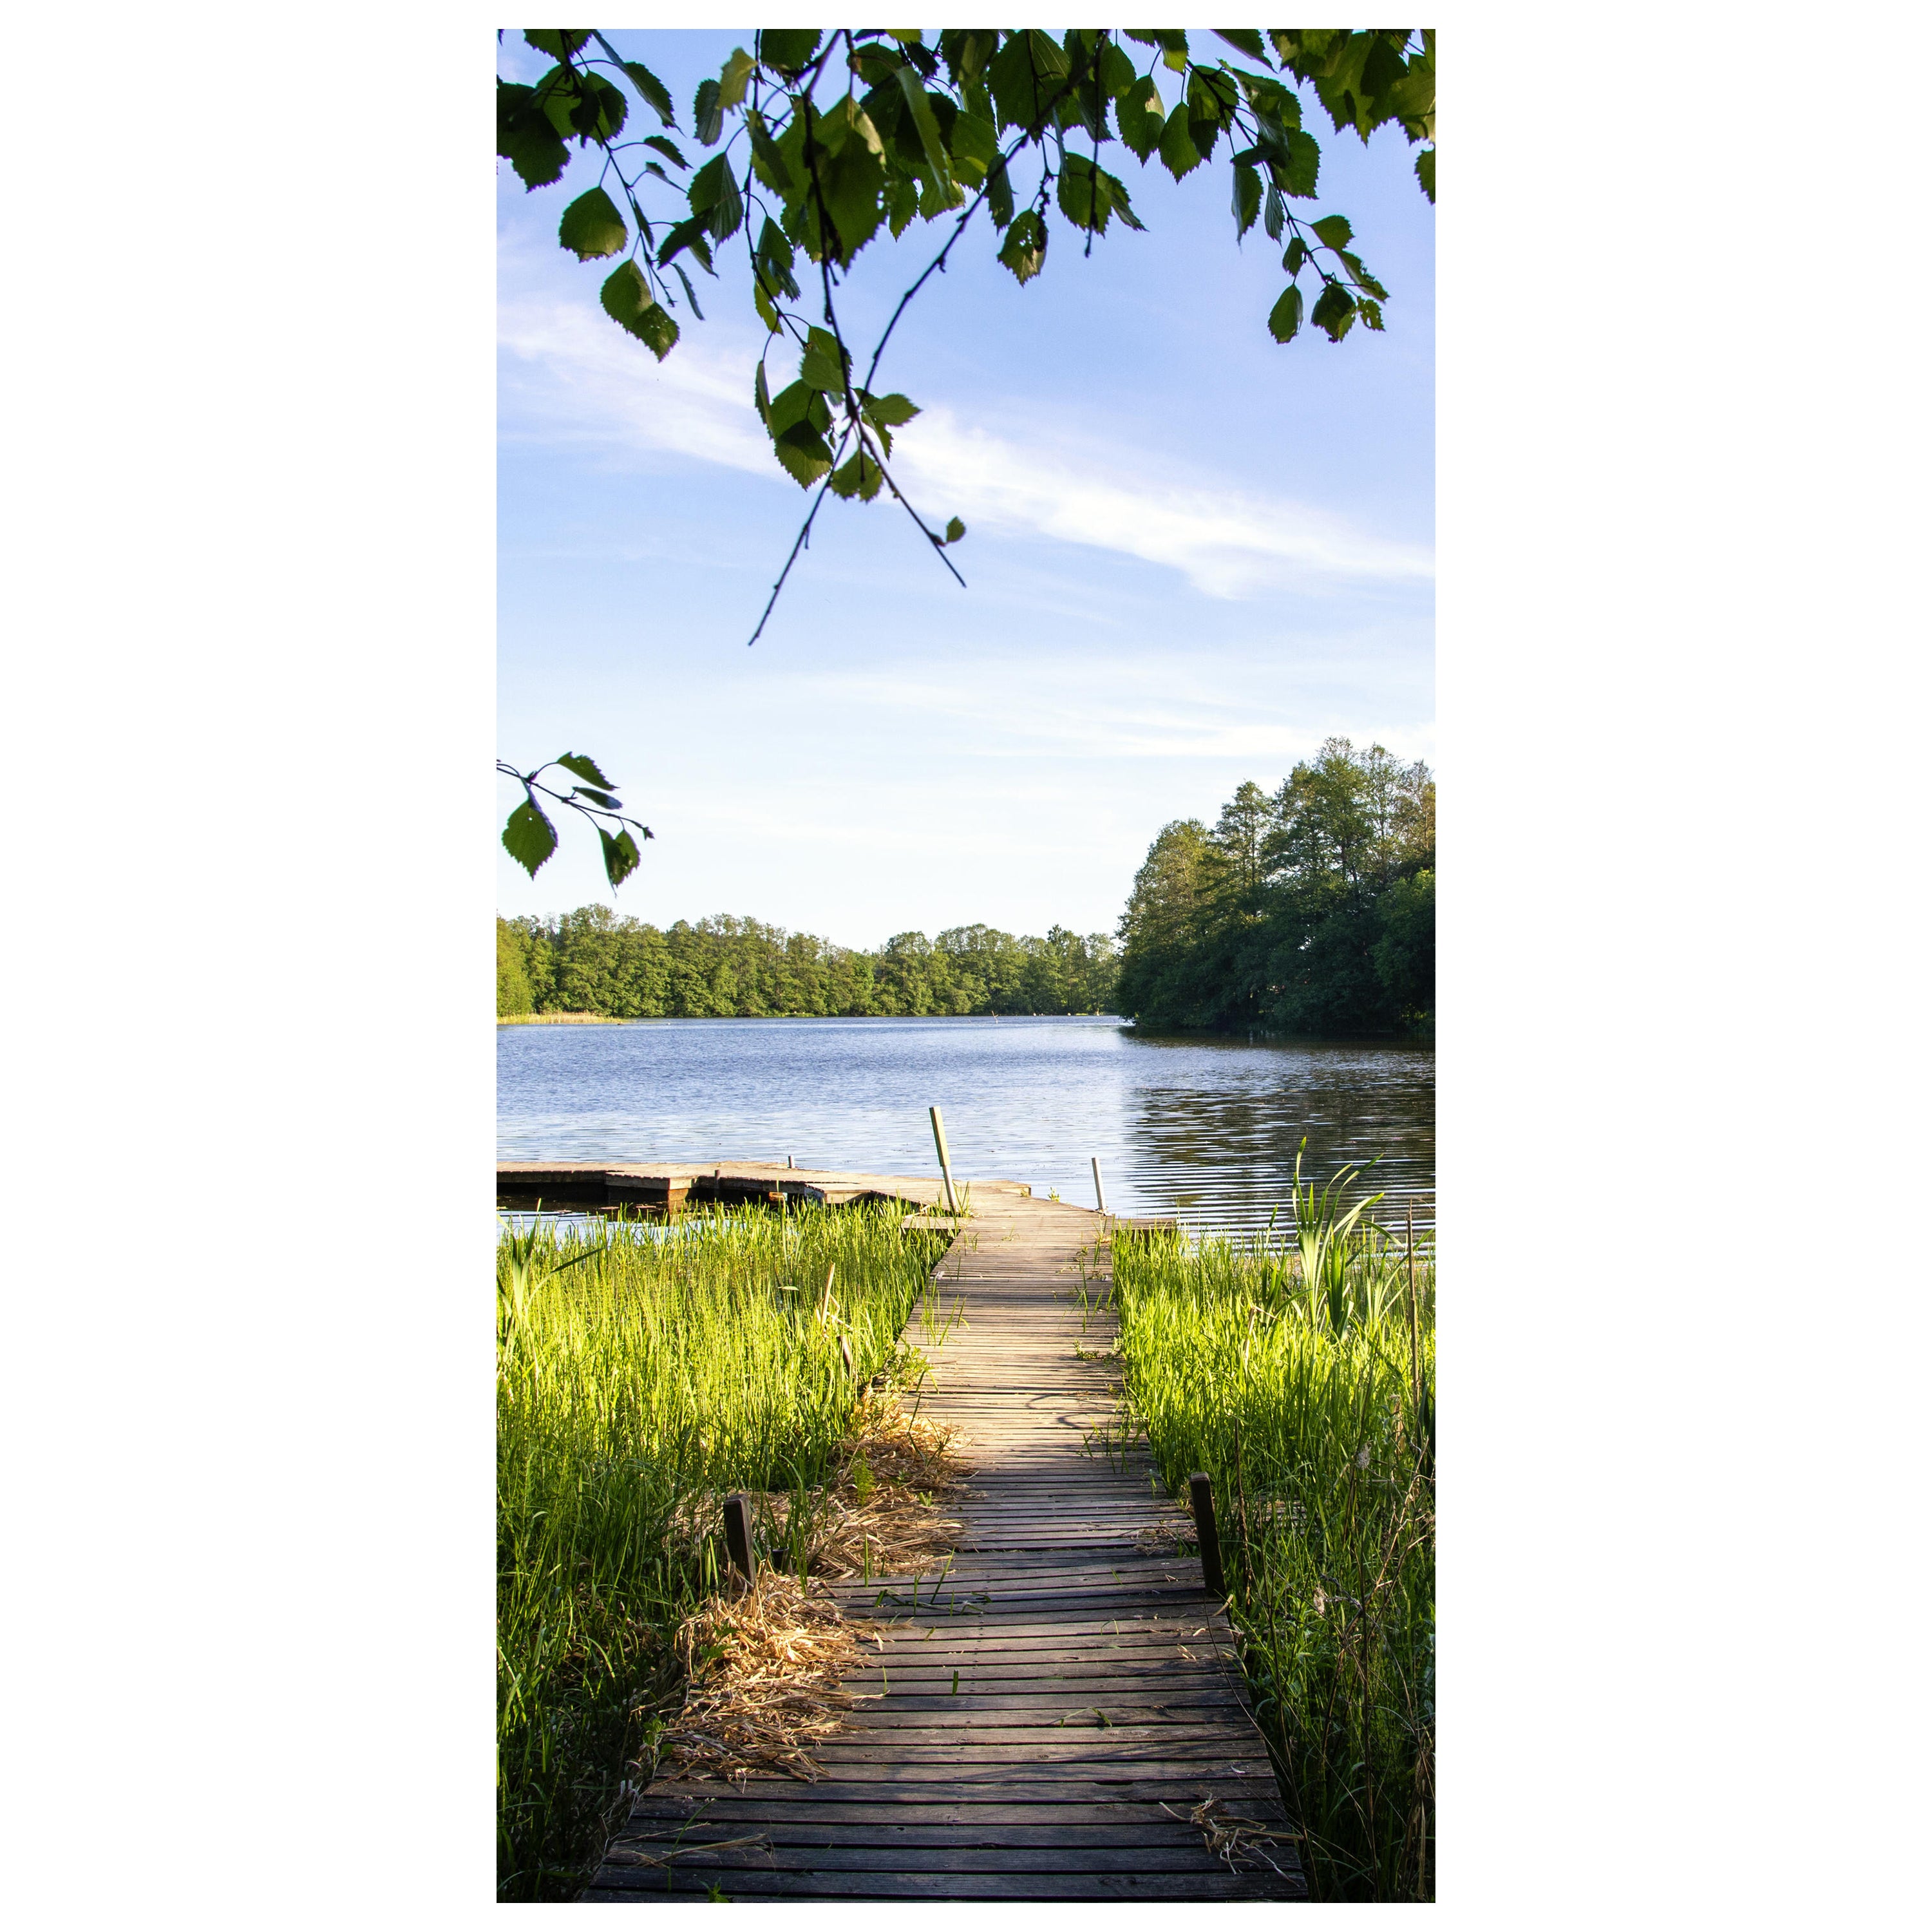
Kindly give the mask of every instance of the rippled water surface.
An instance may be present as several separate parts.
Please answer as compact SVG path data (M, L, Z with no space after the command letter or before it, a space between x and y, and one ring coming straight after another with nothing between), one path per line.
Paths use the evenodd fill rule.
M1194 1226L1258 1227L1286 1199L1298 1144L1306 1137L1304 1177L1382 1156L1370 1186L1387 1190L1376 1216L1395 1223L1412 1200L1418 1227L1433 1224L1434 1050L1424 1045L1268 1042L1138 1036L1113 1018L1088 1018L645 1021L613 1025L506 1026L498 1030L499 1156L504 1159L781 1160L792 1155L800 1166L913 1174L937 1172L926 1108L941 1106L956 1175L1009 1178L1092 1205L1091 1156L1100 1156L1109 1208L1127 1214L1174 1214Z

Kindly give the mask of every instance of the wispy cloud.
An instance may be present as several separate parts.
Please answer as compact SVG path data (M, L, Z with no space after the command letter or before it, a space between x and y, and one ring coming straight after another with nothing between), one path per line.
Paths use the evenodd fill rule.
M944 406L929 408L901 435L894 469L914 498L941 515L958 514L974 530L1026 534L1110 550L1174 568L1207 596L1240 598L1286 583L1421 582L1433 574L1431 553L1420 546L1386 541L1304 502L1222 489L1202 478L1170 481L1172 459L1144 449L1074 446L1045 431L1017 435L964 424ZM506 421L514 434L653 452L747 471L789 490L751 409L749 373L755 350L716 323L692 332L660 365L586 302L513 296L500 314Z

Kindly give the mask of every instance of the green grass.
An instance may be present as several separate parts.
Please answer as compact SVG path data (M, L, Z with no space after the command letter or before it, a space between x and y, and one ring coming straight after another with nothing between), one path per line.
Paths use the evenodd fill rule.
M1116 1440L1145 1436L1168 1488L1184 1499L1189 1474L1204 1469L1212 1477L1225 1574L1258 1717L1274 1754L1316 1898L1334 1901L1430 1898L1434 1888L1434 1273L1432 1249L1409 1257L1400 1241L1342 1206L1340 1186L1298 1190L1298 1237L1292 1250L1250 1240L1115 1238L1113 1276L1126 1389Z
M575 1897L626 1796L626 1771L679 1684L668 1641L680 1621L719 1582L717 1498L731 1490L791 1492L794 1540L809 1536L812 1493L851 1414L855 1386L898 1358L902 1330L946 1243L943 1234L900 1232L901 1206L705 1214L658 1226L616 1224L504 1234L498 1250L499 1644L499 1898L509 1900ZM819 1319L829 1270L833 1273L834 1319Z

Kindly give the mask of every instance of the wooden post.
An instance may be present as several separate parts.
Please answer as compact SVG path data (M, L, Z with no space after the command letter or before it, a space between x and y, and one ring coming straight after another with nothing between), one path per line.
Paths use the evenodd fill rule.
M1098 1211L1104 1216L1108 1211L1100 1166L1096 1156L1090 1159L1096 1192Z
M723 1508L728 1550L730 1562L748 1581L754 1579L755 1573L750 1542L748 1498L742 1492L726 1496Z
M955 1214L958 1213L957 1201L940 1110L936 1104L930 1107L929 1111L937 1153L942 1173L944 1193L948 1211Z
M1224 1600L1226 1594L1222 1568L1211 1484L1208 1474L1198 1472L1190 1477L1190 1498L1200 1551L1204 1586L1213 1596Z
M1421 1379L1419 1334L1419 1312L1416 1300L1413 1216L1413 1198L1406 1204L1407 1268L1408 1310L1412 1345L1412 1392L1415 1410L1419 1417L1421 1400Z

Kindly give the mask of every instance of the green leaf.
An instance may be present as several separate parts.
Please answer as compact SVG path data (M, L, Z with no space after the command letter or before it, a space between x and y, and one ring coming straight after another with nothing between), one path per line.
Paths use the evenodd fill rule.
M752 145L754 164L760 178L776 193L790 196L802 184L788 155L770 134L762 116L748 110L744 118Z
M1019 214L1010 225L997 259L1012 272L1022 286L1042 271L1048 238L1044 220L1036 211L1030 208Z
M1138 230L1144 226L1132 212L1124 185L1110 173L1095 168L1089 159L1070 152L1066 154L1058 184L1058 200L1063 212L1077 227L1104 233L1111 214L1118 213L1126 225Z
M1232 208L1237 228L1238 243L1253 224L1259 212L1262 191L1260 176L1252 164L1243 164L1234 166Z
M1372 296L1388 299L1388 291L1367 270L1358 256L1348 250L1337 250L1338 257L1347 270L1352 281Z
M523 866L532 878L555 849L557 842L554 826L530 796L511 813L502 833L502 845L516 862Z
M586 754L566 753L553 762L591 784L608 789L613 786L614 782L604 774L594 760Z
M1271 240L1279 240L1283 230L1286 218L1284 205L1279 190L1270 180L1267 188L1263 215L1264 231Z
M878 461L862 450L833 472L830 481L830 489L842 498L850 500L855 496L868 502L877 496L884 484L884 473Z
M832 467L832 452L822 436L806 422L800 422L774 439L774 452L782 465L802 488L807 488L824 476Z
M648 68L639 62L627 62L622 64L622 70L640 94L658 115L663 126L671 127L676 125L673 105L668 90Z
M822 393L843 396L847 382L847 359L841 354L836 338L826 329L814 327L808 330L806 345L801 358L800 380L810 388Z
M1273 64L1259 29L1216 29L1210 31L1247 57L1259 61L1266 67Z
M759 56L764 64L788 79L797 76L811 64L817 52L823 29L809 28L762 30L757 39Z
M1277 343L1286 344L1291 340L1298 331L1301 323L1303 298L1298 287L1292 284L1283 292L1269 314L1268 325L1270 334Z
M1010 180L1004 161L999 161L991 169L987 179L986 190L990 214L996 229L1004 229L1012 218L1015 205Z
M678 325L652 295L646 278L634 261L626 261L607 279L600 293L603 306L613 319L647 346L661 362L678 339Z
M1353 296L1336 282L1326 285L1312 310L1310 319L1315 326L1323 329L1334 342L1339 343L1353 323L1357 310Z
M836 154L818 162L820 190L836 232L835 260L849 262L875 232L884 214L885 169L880 157L863 138L848 138ZM866 130L877 136L868 118L861 116ZM815 228L817 209L808 210Z
M906 176L896 175L888 177L882 198L894 238L901 236L918 212L918 191L916 184Z
M949 520L945 532L944 541L949 544L961 541L967 532L966 527L962 520L956 516Z
M1420 186L1432 206L1436 201L1436 148L1431 147L1423 149L1416 157L1414 170Z
M709 272L714 272L709 247L705 240L705 217L696 216L675 225L666 234L656 256L658 267L668 266L676 254L688 248Z
M1352 238L1352 227L1345 216L1333 214L1310 224L1312 232L1328 248L1340 250Z
M771 400L768 388L764 362L761 359L756 368L754 376L754 404L763 422L770 428Z
M909 64L898 68L896 79L933 179L941 182L950 177L950 166L944 141L940 136L931 102L916 70Z
M566 61L586 45L592 37L592 30L524 30L523 38L527 44L560 63Z
M643 144L661 154L680 169L688 169L689 164L686 158L674 144L662 136L650 136L644 138Z
M1133 86L1138 74L1134 62L1116 42L1110 39L1100 49L1096 64L1098 82L1102 92L1107 98L1118 100Z
M693 102L694 132L701 144L707 147L716 145L722 135L722 111L719 104L720 88L717 80L707 79L700 83Z
M862 413L866 421L876 428L900 428L920 413L920 408L901 393L893 392L880 398L861 393Z
M1164 128L1159 145L1162 160L1178 182L1200 164L1202 158L1194 144L1186 103L1177 104Z
M560 178L570 158L565 142L536 101L534 88L500 81L497 88L497 154L509 160L528 191Z
M1117 110L1121 139L1142 163L1146 162L1160 142L1168 116L1157 84L1150 77L1137 80L1120 98Z
M801 292L792 271L796 256L792 242L768 216L762 229L755 252L755 260L765 279L776 290L796 301Z
M640 849L628 830L622 830L614 836L601 826L598 829L602 843L607 877L614 890L620 886L640 862Z
M801 423L816 434L821 434L830 425L830 415L821 394L802 380L790 383L770 401L766 425L775 440Z
M953 170L961 178L976 184L984 180L999 154L998 135L991 120L968 111L956 114L947 140Z
M1274 178L1286 194L1298 198L1310 199L1315 197L1320 161L1320 146L1312 136L1298 128L1286 132L1286 159L1270 164Z
M1304 239L1298 234L1291 239L1284 254L1282 266L1292 276L1297 274L1310 252Z
M586 800L590 804L604 810L615 812L621 810L621 800L611 793L593 788L579 786L572 788L572 798Z
M698 171L690 182L687 194L694 214L703 218L704 226L721 242L735 232L742 220L743 205L727 154L719 154Z
M1063 95L1069 66L1064 50L1046 34L1032 28L1013 32L991 62L987 73L1001 124L1030 129L1044 122L1050 115L1052 102Z
M726 110L740 106L745 97L748 83L757 64L752 56L741 47L735 48L722 68L719 80L718 106Z
M982 74L998 43L998 30L941 30L940 51L956 82L970 82Z
M674 263L672 266L673 272L676 274L698 319L702 321L704 318L688 277L681 264Z
M560 226L560 244L584 260L620 254L628 241L628 230L615 205L602 188L595 188L572 202L564 212Z
M593 141L609 142L620 130L628 116L628 102L620 90L602 75L558 67L540 79L535 90L537 102L560 136L578 136L586 146Z

